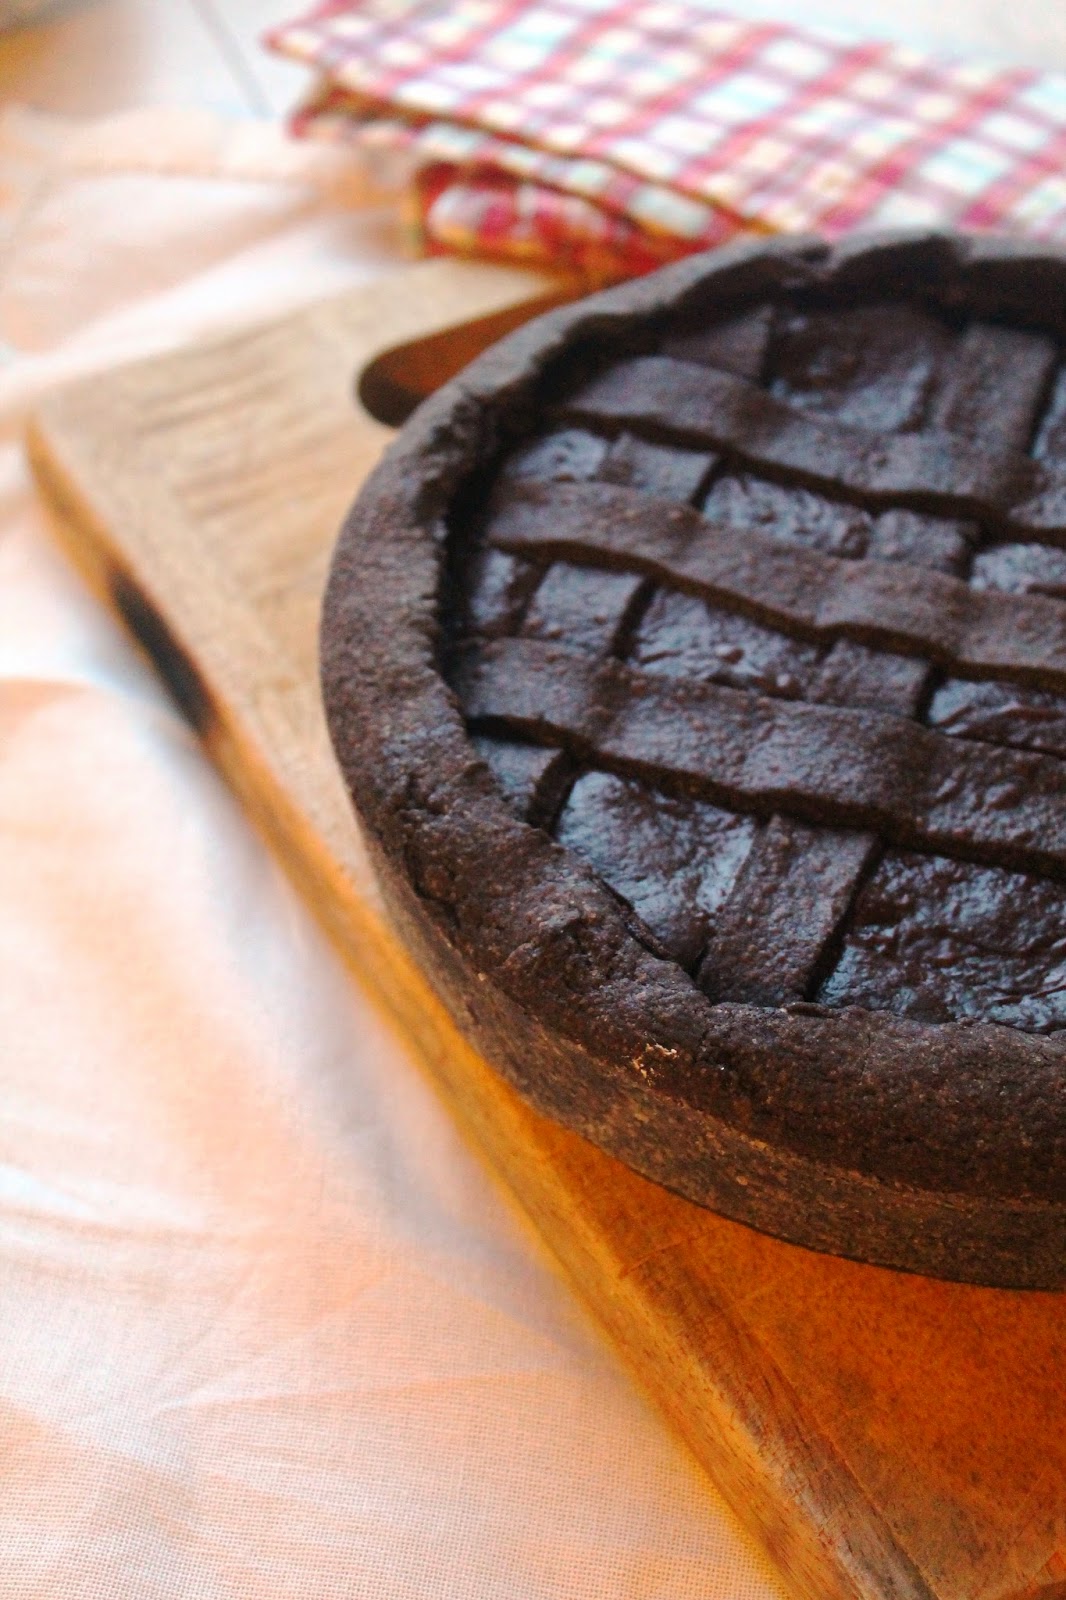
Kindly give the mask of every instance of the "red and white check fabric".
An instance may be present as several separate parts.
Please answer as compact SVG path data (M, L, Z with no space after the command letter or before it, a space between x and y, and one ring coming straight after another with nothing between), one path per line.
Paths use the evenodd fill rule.
M1066 239L1066 75L937 60L907 47L741 18L682 0L334 0L270 35L271 46L316 69L317 90L293 120L297 132L351 142L404 167L414 179L422 223L431 246L576 262L604 276L639 271L741 232L815 231L832 236L857 225L893 227L935 224L998 229L1049 239Z

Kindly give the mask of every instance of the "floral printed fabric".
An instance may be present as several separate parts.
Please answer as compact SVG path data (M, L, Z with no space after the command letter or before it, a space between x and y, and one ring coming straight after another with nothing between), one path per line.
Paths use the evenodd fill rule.
M334 0L271 34L271 46L316 70L316 89L293 119L297 133L352 142L409 178L428 246L575 264L603 278L638 272L741 232L816 231L831 236L858 225L994 228L1052 240L1066 238L1066 75L935 59L907 47L745 19L674 0Z

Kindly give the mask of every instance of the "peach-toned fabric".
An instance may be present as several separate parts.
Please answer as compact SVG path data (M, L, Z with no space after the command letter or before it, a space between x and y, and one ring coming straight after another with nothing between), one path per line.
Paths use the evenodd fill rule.
M18 423L30 398L65 375L166 346L386 271L400 255L392 223L336 152L296 150L266 127L224 125L208 115L152 112L69 128L9 112L0 131L0 832L0 1591L10 1600L596 1600L769 1600L779 1592L704 1479L625 1379L498 1190L460 1140L413 1061L350 985L297 898L140 660L54 552L18 446Z

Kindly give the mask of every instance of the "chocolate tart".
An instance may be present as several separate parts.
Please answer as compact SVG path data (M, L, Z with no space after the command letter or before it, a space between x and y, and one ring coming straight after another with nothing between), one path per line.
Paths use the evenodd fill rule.
M494 347L415 411L358 498L337 545L324 611L323 684L330 731L398 927L471 1040L529 1102L656 1181L728 1216L799 1244L897 1268L994 1285L1051 1288L1066 1284L1066 256L990 238L919 236L745 244L692 259L539 318Z

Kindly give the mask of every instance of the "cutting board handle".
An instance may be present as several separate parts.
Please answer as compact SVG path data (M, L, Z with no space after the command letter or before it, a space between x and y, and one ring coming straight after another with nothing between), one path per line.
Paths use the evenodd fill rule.
M364 410L377 422L393 428L400 428L421 401L462 369L472 359L513 329L573 297L577 286L565 279L520 303L485 313L451 326L404 339L373 357L362 369L356 380L356 395Z

